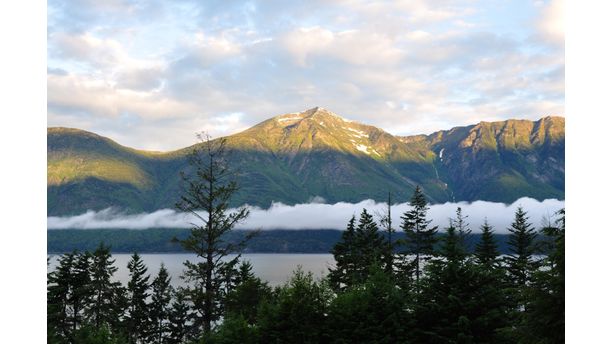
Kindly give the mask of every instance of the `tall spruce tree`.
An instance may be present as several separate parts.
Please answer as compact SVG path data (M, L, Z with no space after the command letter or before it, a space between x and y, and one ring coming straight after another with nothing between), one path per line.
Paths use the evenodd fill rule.
M72 289L71 284L74 269L76 252L72 252L63 255L58 258L57 266L52 272L48 273L47 288L47 323L48 343L54 343L68 342L72 341L72 328L70 325L69 306Z
M528 222L529 218L523 208L519 207L516 211L514 220L509 229L510 234L508 242L510 253L505 258L510 281L517 288L522 288L527 284L532 274L536 267L536 263L533 261L534 243L537 233L531 223Z
M192 334L190 330L190 325L192 321L192 314L190 311L190 306L186 296L187 294L186 290L182 288L178 288L174 293L173 301L170 310L168 320L169 318L168 328L169 332L165 343L176 344L185 343L186 340L192 337Z
M248 238L238 244L227 241L225 235L250 214L246 207L241 207L233 212L229 211L231 197L239 190L235 180L236 174L229 166L227 158L226 143L225 138L213 140L207 135L199 134L201 143L196 145L189 156L191 173L181 172L184 190L176 206L178 210L191 214L196 218L198 223L193 223L188 238L179 241L186 250L193 253L201 260L196 262L186 261L183 278L190 284L187 293L195 312L194 326L197 331L204 330L204 337L209 335L214 324L222 315L224 290L226 290L227 274L228 267L236 266L241 254L229 259L223 259L234 253L239 253Z
M354 214L349 221L346 229L342 234L340 241L334 245L331 251L336 262L335 268L329 268L329 278L332 288L337 291L341 291L352 285L354 280L356 280L356 264L357 257L355 244L356 236L355 218Z
M124 301L124 290L119 282L112 281L112 277L118 268L113 265L115 260L111 258L110 248L101 243L92 254L91 273L91 296L89 306L85 309L85 313L92 327L96 330L107 328L114 332L119 332L120 326L119 322L121 321L125 304Z
M170 286L171 278L162 262L158 273L151 285L152 289L151 297L151 301L149 309L150 320L152 324L149 340L152 343L161 344L166 342L167 340L169 329L169 320L173 289L171 285Z
M558 218L555 225L542 228L541 233L552 243L544 253L547 257L544 259L545 269L538 270L533 274L532 283L527 289L527 305L524 319L523 338L526 342L549 343L565 343L565 255L565 210L561 209L557 214Z
M147 273L147 268L139 255L134 252L127 266L130 278L127 284L127 290L128 312L126 321L128 338L130 343L146 342L148 338L150 330L149 313L147 299L150 295L148 291L150 286L148 282L150 277Z
M481 265L489 267L493 267L498 261L499 252L493 234L493 229L486 218L485 219L484 223L481 227L481 232L480 241L476 244L475 251L475 256L477 260Z
M406 248L405 255L413 255L414 257L409 265L407 273L412 273L412 267L414 267L417 287L417 291L421 272L421 260L427 260L435 254L434 247L436 240L437 226L429 227L431 220L427 220L427 214L428 208L426 199L424 194L419 186L417 186L411 199L410 203L411 209L405 212L401 218L403 222L401 226L406 235L405 244Z
M371 214L364 208L360 216L359 222L355 232L356 266L356 283L361 284L367 280L370 270L373 265L380 266L384 265L383 258L385 250L385 244L383 236L380 234L379 229Z
M500 275L495 275L488 270L480 268L471 257L466 256L461 242L461 238L452 221L442 239L438 254L426 267L426 273L423 279L423 286L420 293L416 295L415 310L416 328L414 332L413 342L424 343L502 343L506 340L497 330L507 325L507 306L504 295L500 291Z
M396 231L392 224L391 209L391 194L392 193L388 192L388 197L387 202L386 213L381 217L380 221L381 225L385 232L385 248L383 252L384 271L390 276L394 275L395 267L395 258L396 254L395 251L398 244L393 237Z
M471 243L469 239L472 231L469 227L469 223L466 221L468 217L467 215L464 215L461 207L457 207L456 212L456 216L452 224L455 229L456 229L460 244L463 250L467 255L471 250Z

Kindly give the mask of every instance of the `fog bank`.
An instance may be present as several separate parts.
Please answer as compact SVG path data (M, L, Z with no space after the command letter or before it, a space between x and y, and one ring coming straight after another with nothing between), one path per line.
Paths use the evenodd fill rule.
M334 204L312 203L289 206L281 203L274 203L268 210L250 206L251 213L247 220L236 227L240 229L343 229L352 215L358 217L364 207L378 219L386 210L386 204L367 199L358 203L339 202ZM430 205L427 218L433 220L432 224L443 227L448 224L449 218L454 217L457 207L461 207L472 230L476 233L486 217L498 233L507 232L507 228L513 220L515 210L521 206L527 211L531 221L536 227L540 227L543 219L553 217L554 213L565 206L564 200L548 199L541 202L530 198L522 198L510 205L485 201L450 203ZM80 215L63 217L47 217L47 229L106 229L188 228L191 222L198 223L194 216L169 209L163 209L151 213L127 214L111 209L107 209L100 211L88 211ZM401 215L411 207L406 203L392 205L392 218L394 227L399 228Z

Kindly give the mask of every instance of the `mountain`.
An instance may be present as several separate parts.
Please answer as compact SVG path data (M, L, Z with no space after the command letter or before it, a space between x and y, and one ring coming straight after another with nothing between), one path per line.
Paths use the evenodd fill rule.
M517 120L479 124L423 135L400 137L392 135L378 128L345 119L325 109L317 107L303 112L276 116L240 133L226 137L231 164L241 172L239 182L242 188L235 198L235 204L248 204L266 207L276 201L288 204L305 203L321 197L327 202L355 202L370 198L383 201L390 189L396 201L407 201L417 185L421 185L432 203L481 200L511 202L523 196L539 199L564 197L564 117L546 117L537 121ZM109 139L86 131L64 128L49 128L47 138L48 180L48 215L78 214L90 209L98 210L113 206L131 212L150 211L162 208L172 208L180 192L179 172L188 168L186 157L194 146L171 152L147 152L124 147Z

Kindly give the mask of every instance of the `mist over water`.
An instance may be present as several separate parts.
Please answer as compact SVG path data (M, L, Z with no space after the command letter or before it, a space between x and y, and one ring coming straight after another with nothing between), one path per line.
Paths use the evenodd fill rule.
M290 205L275 203L268 209L250 207L251 213L247 220L237 226L238 229L344 229L351 216L359 217L362 209L366 209L377 218L386 213L386 204L368 200L355 203L340 202L335 204L313 203ZM497 233L506 233L514 217L514 213L519 206L526 210L531 221L536 227L540 227L545 219L554 219L555 212L565 207L565 200L550 199L541 201L529 198L522 198L511 204L484 201L449 203L430 205L427 218L433 220L432 224L444 227L448 225L449 219L454 217L457 207L461 207L464 214L468 216L467 221L474 232L478 232L486 217ZM110 208L100 211L88 211L80 215L63 217L47 217L47 229L110 229L189 228L191 223L199 223L193 215L177 212L171 209L163 209L151 213L127 214ZM393 204L391 208L394 226L398 228L401 223L401 215L410 208L409 203Z

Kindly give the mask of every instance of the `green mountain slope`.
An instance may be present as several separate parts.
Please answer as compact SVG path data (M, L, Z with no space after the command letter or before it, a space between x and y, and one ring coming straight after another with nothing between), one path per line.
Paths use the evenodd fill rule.
M329 202L356 202L368 198L384 200L389 189L394 193L394 199L407 200L417 184L423 186L431 202L478 199L509 202L525 195L540 199L552 197L564 198L564 118L548 117L536 122L514 120L456 128L426 136L396 137L378 128L347 120L325 109L315 108L303 112L277 116L240 133L227 137L232 165L240 171L241 190L235 200L236 205L245 203L266 207L275 201L291 204L307 202L318 196ZM150 211L162 208L172 208L180 193L179 171L187 169L186 156L192 147L165 153L155 153L136 150L122 146L109 139L77 129L49 128L47 142L48 174L48 215L77 214L90 209L99 210L112 206L131 212Z

